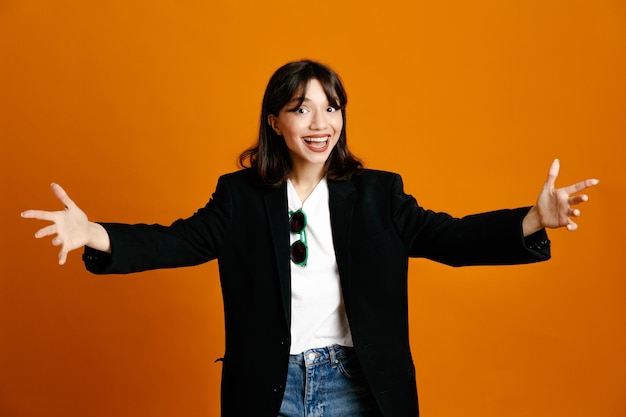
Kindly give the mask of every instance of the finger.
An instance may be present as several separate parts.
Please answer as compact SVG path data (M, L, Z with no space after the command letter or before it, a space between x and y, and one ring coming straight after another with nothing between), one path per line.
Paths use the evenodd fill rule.
M596 179L586 179L586 180L576 183L566 187L563 187L563 190L569 194L573 194L589 187L597 185L600 181Z
M63 188L59 185L55 183L52 183L51 185L54 195L63 203L66 208L74 207L76 206L74 202L70 199L68 195Z
M55 212L50 211L38 210L28 210L21 213L21 217L26 218L32 218L40 220L55 221Z
M35 238L41 238L49 236L57 233L57 228L56 224L54 224L45 227L39 230L35 233Z
M552 164L549 170L547 179L545 185L546 188L553 188L554 186L560 170L560 163L559 159L555 159Z
M63 265L66 263L68 251L64 248L62 248L58 255L59 259L59 265Z
M578 226L575 222L571 221L567 224L566 229L569 231L573 231L577 230Z
M584 194L582 194L580 195L574 196L569 198L568 200L568 204L571 206L583 203L584 202L588 201L588 196Z

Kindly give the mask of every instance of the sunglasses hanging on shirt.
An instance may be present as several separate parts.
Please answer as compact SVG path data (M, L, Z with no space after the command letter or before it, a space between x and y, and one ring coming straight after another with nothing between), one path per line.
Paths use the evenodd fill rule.
M290 248L290 258L293 263L304 268L307 264L308 254L308 248L306 244L306 233L305 229L307 223L306 214L300 209L294 212L292 211L289 212L290 216L289 220L290 226L290 231L293 233L299 233L300 239L293 243Z

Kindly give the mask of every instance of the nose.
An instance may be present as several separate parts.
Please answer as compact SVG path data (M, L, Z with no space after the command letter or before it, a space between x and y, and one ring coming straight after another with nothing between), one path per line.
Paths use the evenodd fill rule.
M328 112L322 110L318 110L313 112L313 116L311 121L310 128L313 130L318 130L325 129L328 125Z

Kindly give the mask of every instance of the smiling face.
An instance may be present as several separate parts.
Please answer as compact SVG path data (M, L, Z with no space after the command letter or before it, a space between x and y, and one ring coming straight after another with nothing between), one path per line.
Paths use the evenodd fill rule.
M331 104L321 83L316 79L310 79L306 85L304 98L301 91L297 92L292 98L279 112L277 116L270 114L268 118L268 122L276 134L283 137L292 161L292 168L296 170L307 168L323 169L326 161L337 143L343 128L342 110Z

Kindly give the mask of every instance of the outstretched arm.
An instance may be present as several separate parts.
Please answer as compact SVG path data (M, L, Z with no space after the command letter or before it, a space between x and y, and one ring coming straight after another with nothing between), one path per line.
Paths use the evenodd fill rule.
M86 246L105 252L110 252L110 244L109 237L105 229L100 225L96 223L90 222L84 212L72 201L64 190L60 185L53 183L51 186L54 194L61 202L64 206L64 210L59 211L28 210L21 213L22 218L31 218L48 221L54 223L36 231L35 238L41 238L57 234L52 240L53 246L62 246L59 255L59 265L65 264L69 252L76 249Z
M549 170L548 177L538 198L536 204L528 213L523 220L522 226L525 237L543 228L555 228L566 227L567 230L572 231L576 230L579 226L571 219L580 216L580 210L572 207L587 201L589 197L585 194L572 195L587 188L598 184L600 180L594 179L588 179L563 188L555 188L556 179L559 173L560 166L559 159L553 161Z

